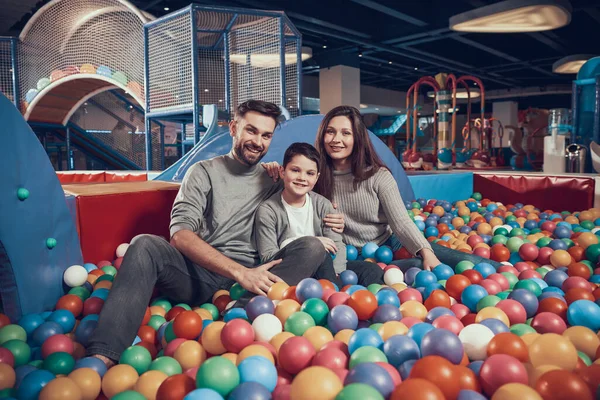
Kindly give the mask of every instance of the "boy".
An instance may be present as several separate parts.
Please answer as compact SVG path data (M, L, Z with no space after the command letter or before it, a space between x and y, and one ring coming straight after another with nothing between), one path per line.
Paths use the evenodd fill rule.
M313 236L320 240L327 251L336 257L333 261L335 272L339 274L346 269L346 248L341 236L323 223L323 217L334 212L333 206L329 200L319 194L312 192L319 176L319 154L313 146L307 143L294 143L286 150L283 161L283 165L280 169L280 176L283 182L283 190L274 194L260 205L256 213L254 230L256 243L261 262L267 262L273 259L278 252L290 243L302 237Z

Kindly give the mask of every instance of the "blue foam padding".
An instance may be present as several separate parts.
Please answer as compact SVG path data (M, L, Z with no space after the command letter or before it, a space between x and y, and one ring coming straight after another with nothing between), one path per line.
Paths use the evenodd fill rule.
M0 93L0 142L0 170L3 171L0 181L0 294L4 311L14 322L24 314L35 313L53 309L59 297L63 295L63 271L72 264L82 264L82 258L77 231L65 200L65 196L57 176L42 145L17 109L5 96ZM25 201L18 200L17 191L20 187L29 190L29 196ZM56 247L48 249L45 242L49 238L56 238Z
M446 200L452 202L470 198L473 192L473 172L458 172L456 173L424 173L412 174L408 176L410 182L414 191L416 198L434 199L441 200Z
M276 161L282 164L284 152L293 142L306 142L314 144L317 131L323 117L322 115L308 115L295 118L284 122L274 135L269 150L263 160L265 162ZM228 153L231 149L232 141L228 127L221 127L218 131L199 143L177 163L158 176L156 180L181 181L188 168L196 162ZM392 173L398 185L403 199L408 200L415 199L412 187L402 166L394 154L381 139L369 131L369 135L377 153Z

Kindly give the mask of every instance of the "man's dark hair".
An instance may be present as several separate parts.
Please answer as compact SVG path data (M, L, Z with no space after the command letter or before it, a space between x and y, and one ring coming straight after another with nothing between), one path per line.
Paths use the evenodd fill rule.
M290 145L286 150L284 155L283 164L283 168L286 168L287 165L293 158L298 155L304 156L310 160L315 162L317 166L317 173L320 169L320 156L318 152L315 147L308 143L297 142Z
M250 99L238 105L236 112L236 118L242 118L249 112L255 112L266 116L272 118L275 122L277 128L281 114L281 109L277 105L273 103L260 100L254 100Z

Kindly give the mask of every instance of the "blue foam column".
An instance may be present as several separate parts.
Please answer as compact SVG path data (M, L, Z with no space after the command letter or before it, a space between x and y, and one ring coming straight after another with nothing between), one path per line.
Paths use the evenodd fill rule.
M262 161L266 162L275 161L282 163L285 151L293 142L306 142L314 144L318 128L323 118L323 115L306 115L285 121L275 133L269 149ZM206 140L199 143L183 158L156 178L157 180L181 181L188 168L199 161L228 153L231 149L232 140L227 127L223 127ZM393 175L398 185L401 194L404 200L409 201L415 199L413 190L406 174L400 162L389 148L374 133L368 132L377 153Z
M77 231L67 205L62 187L43 147L20 113L8 99L0 93L0 143L0 169L1 173L0 184L0 295L4 312L15 322L23 314L40 312L52 309L59 297L63 295L63 271L73 264L83 264Z

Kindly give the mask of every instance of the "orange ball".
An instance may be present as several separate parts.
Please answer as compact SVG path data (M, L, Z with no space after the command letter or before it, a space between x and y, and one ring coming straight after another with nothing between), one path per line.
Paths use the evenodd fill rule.
M392 336L397 335L405 335L408 331L408 327L403 323L399 321L389 321L384 323L379 327L378 332L382 339L385 341Z
M289 286L287 283L283 282L275 282L269 289L267 293L268 298L272 300L283 300L285 291Z
M269 349L263 345L257 344L253 344L245 347L238 355L237 360L237 364L241 363L245 359L252 356L260 356L264 357L269 360L275 365L275 359L273 355Z
M173 325L173 331L178 338L183 338L188 340L195 339L199 336L202 331L203 325L203 321L201 317L195 312L186 310L177 315L174 320Z
M400 309L403 317L414 317L422 321L424 321L427 315L428 311L426 307L422 304L415 300L411 300L405 302L401 304Z
M579 220L582 221L589 221L594 219L594 216L592 212L588 211L582 211L579 215Z
M284 331L277 334L272 338L271 339L269 343L274 347L277 353L279 352L279 349L284 342L288 339L295 336L295 335L290 332L288 332Z
M494 336L487 346L487 353L488 357L497 354L505 354L513 357L524 363L529 360L528 348L525 342L517 335L509 332L503 332Z
M332 333L327 329L321 326L313 326L306 330L302 336L306 338L313 346L317 352L327 343L334 339Z
M185 374L177 374L169 377L161 383L157 392L156 398L163 400L177 400L182 399L190 392L196 389L196 384L195 379Z
M468 365L468 358L465 353L463 359L466 359L466 364L462 365L456 366L454 371L457 376L458 374L458 379L460 386L461 390L471 390L480 393L481 391L481 387L477 377L473 371L464 365Z
M390 400L446 400L444 394L436 385L425 379L417 378L411 378L404 381L398 386L395 389L391 396Z
M432 211L432 213L437 215L441 217L443 217L445 214L446 213L443 207L439 206L435 206Z
M595 398L592 394L588 386L585 381L574 373L560 370L553 370L547 372L540 376L535 385L536 391L541 395L544 400L558 400L567 399L592 400Z
M461 299L462 292L467 286L471 285L471 281L464 275L457 274L452 276L447 280L445 289L448 294L455 299Z
M523 400L542 400L542 397L532 388L524 384L520 383L509 383L503 385L496 390L491 399L492 400L512 400L516 399Z
M373 293L367 290L358 290L352 294L348 300L347 305L351 307L356 313L360 321L361 320L367 320L371 318L375 313L378 307L378 303L377 299Z
M451 304L450 298L446 292L442 290L434 290L426 300L424 304L427 310L430 310L436 307L450 308Z
M576 276L581 277L587 280L591 277L591 272L588 266L582 263L576 262L577 263L570 264L568 267L567 274L570 276Z
M581 246L584 250L588 247L592 245L600 243L598 238L594 233L590 232L582 232L576 240L580 247Z
M220 356L224 358L225 358L232 362L232 364L236 365L238 364L237 359L238 361L238 354L232 353L225 353Z
M454 217L451 222L454 227L459 228L463 226L465 224L463 219L459 217Z
M203 348L209 353L215 355L219 355L225 353L226 349L221 341L221 334L222 330L226 323L222 321L215 321L206 326L203 331L201 337L201 343Z
M481 223L480 223L477 228L477 232L480 234L490 235L492 232L492 226L489 224L485 222Z
M275 316L281 321L282 325L284 325L289 316L298 311L300 311L301 305L296 300L288 299L284 299L279 302L275 308Z
M296 286L290 286L284 290L283 295L283 299L289 299L294 300L298 302L298 298L296 296Z
M56 309L64 309L69 311L76 317L80 315L83 310L83 302L80 297L72 294L68 294L61 297L58 301L56 305Z
M0 363L0 390L8 389L9 388L13 388L16 380L16 375L14 369L8 364L4 363Z
M565 250L556 250L551 254L550 258L550 262L554 267L558 268L563 267L567 267L572 261L571 255Z
M95 400L100 393L101 389L101 378L98 373L94 370L90 368L79 368L71 372L68 376L79 388L82 395L81 400Z
M81 390L77 384L67 377L59 376L46 384L41 391L38 398L40 400L82 400L82 394Z
M139 377L137 371L129 365L125 364L119 364L110 368L105 374L102 380L102 391L106 397L110 399L117 394L124 391L133 389Z
M415 378L422 378L436 385L442 392L447 399L456 399L461 389L457 374L455 372L455 367L451 362L444 358L439 356L427 356L420 359L414 364L409 376L410 379Z
M207 356L206 352L200 343L194 340L187 340L179 345L175 352L173 356L179 363L184 371L190 368L198 367L206 360Z
M290 400L334 400L337 395L343 388L343 384L336 373L327 368L319 366L312 366L301 371L292 381L290 393Z
M587 355L592 359L596 359L596 353L600 345L600 339L593 330L583 326L573 326L568 328L563 332L562 336L567 337L571 341L578 351L585 353Z
M344 329L340 331L334 336L334 340L337 340L342 342L346 344L347 345L348 344L351 337L354 333L356 331L349 329Z
M574 246L570 248L567 251L575 262L578 262L584 259L585 251L582 246Z
M491 217L489 224L493 227L491 228L498 226L503 225L503 220L498 217L494 217L492 219Z
M159 388L164 381L168 378L168 375L161 371L156 370L152 370L146 372L140 376L134 387L135 391L141 394L150 400L156 400L156 396Z

